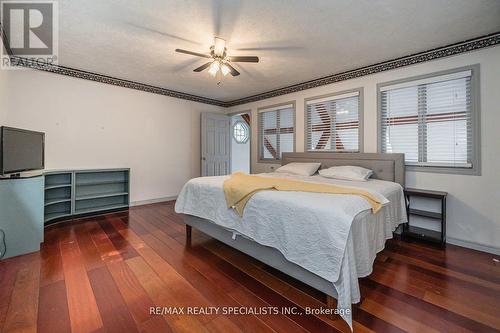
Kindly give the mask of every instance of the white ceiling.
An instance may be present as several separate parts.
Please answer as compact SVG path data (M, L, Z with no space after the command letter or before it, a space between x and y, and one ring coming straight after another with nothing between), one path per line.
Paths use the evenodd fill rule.
M187 0L183 1L165 0L59 0L59 64L201 96L228 101L406 55L494 32L500 31L500 0L318 0L314 1L294 0L225 0ZM215 35L226 38L230 55L258 55L261 61L257 64L248 63L234 65L242 74L238 77L225 79L221 87L217 86L215 80L206 72L194 74L193 69L207 60L175 53L173 49L180 48L206 53Z

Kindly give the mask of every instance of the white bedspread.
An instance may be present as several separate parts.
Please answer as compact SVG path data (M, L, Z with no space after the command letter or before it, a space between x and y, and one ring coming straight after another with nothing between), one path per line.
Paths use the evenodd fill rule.
M376 253L382 250L386 239L392 237L392 231L401 223L406 221L402 188L399 184L377 180L358 182L329 179L319 176L306 177L277 173L260 175L355 187L369 191L380 198L385 206L375 216L371 212L371 206L362 197L351 195L298 192L262 191L254 195L247 204L242 218L233 210L227 208L223 191L223 182L228 176L195 178L186 183L177 200L175 208L176 212L204 218L264 245L278 249L286 259L333 283L338 294L338 308L345 311L343 317L352 328L352 316L344 310L352 308L350 304L359 302L360 294L357 278L370 274ZM354 220L358 225L352 228Z

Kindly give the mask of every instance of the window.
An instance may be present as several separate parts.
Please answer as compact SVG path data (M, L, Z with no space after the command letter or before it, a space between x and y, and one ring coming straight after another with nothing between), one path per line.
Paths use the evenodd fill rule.
M421 170L425 168L432 171L448 171L461 169L467 173L474 173L477 169L479 163L477 147L478 117L475 105L474 85L477 66L445 74L414 79L404 82L380 86L381 151L389 153L405 153L406 165L417 166Z
M322 98L306 100L306 146L307 151L346 151L355 152L360 151L360 137L361 133L360 126L360 113L359 109L360 99L360 90L356 90L358 91L342 93Z
M295 121L295 109L293 104L288 104L269 108L259 109L259 155L261 160L280 160L283 152L294 152L294 143L295 137L294 133Z
M233 126L233 137L236 142L240 144L243 144L248 142L249 136L249 127L245 122L241 121L236 121Z

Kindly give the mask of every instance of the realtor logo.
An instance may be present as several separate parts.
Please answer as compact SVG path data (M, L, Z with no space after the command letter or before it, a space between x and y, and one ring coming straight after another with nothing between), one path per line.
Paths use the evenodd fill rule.
M1 58L1 65L2 69L9 69L18 68L19 63L24 61L35 62L39 65L57 64L58 38L58 19L57 2L53 1L1 1L1 24L3 31L3 44Z

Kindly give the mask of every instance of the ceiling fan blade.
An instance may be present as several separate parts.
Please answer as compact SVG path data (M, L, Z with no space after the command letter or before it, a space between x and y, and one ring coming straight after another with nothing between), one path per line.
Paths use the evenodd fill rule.
M160 35L166 37L180 40L182 41L191 43L197 45L202 46L203 44L193 40L187 39L177 35L167 33L163 31L157 30L153 28L150 28L132 23L128 22L123 22L126 24L136 29L141 30L144 32L148 32Z
M193 70L195 72L200 72L204 70L210 66L212 62L209 62Z
M240 71L239 73L234 67L227 63L225 65L229 67L231 75L233 76L237 76L240 75Z
M209 55L204 54L190 51L181 49L176 49L175 51L179 53L182 53L195 56L207 58L211 58L211 56Z
M229 61L234 62L248 62L257 63L259 62L259 58L256 56L229 56L228 59Z
M234 50L241 51L278 51L297 50L303 50L304 48L305 47L293 46L270 46L266 47L251 47L237 48L233 48Z

